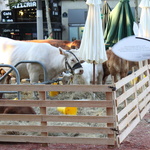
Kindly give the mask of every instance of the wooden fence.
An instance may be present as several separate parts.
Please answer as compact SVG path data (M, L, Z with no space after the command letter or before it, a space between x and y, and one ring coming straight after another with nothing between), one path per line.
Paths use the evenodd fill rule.
M29 106L40 109L37 114L0 114L0 119L3 124L0 124L0 141L7 142L19 142L42 143L66 143L87 144L110 145L119 145L128 135L131 132L144 116L148 110L150 106L150 79L149 74L150 66L146 65L135 72L123 79L113 85L25 85L27 84L19 85L0 85L1 91L20 91L24 92L33 91L39 91L40 100L27 99L17 100L0 100L0 106ZM76 100L68 99L58 100L57 98L47 99L46 94L47 91L60 91L61 93L78 92L83 92L100 93L104 95L98 99L91 100L87 99L80 99ZM75 115L67 115L61 114L57 111L57 107L77 107L79 112ZM87 114L82 115L82 110L87 108L93 108L97 112L93 113L87 112ZM140 76L140 81L137 83L129 84L134 78ZM55 108L57 113L53 114L51 111L51 108ZM24 122L24 124L16 124L16 122ZM8 123L9 120L12 123Z
M145 62L141 62L145 64L143 65L141 65L140 69L134 72L130 75L116 83L115 84L116 90L114 94L115 104L116 123L118 134L118 139L119 145L128 135L136 126L148 111L149 108L150 110L150 73L149 75L150 69L150 64L149 66L146 60ZM123 94L117 94L121 92L119 91L123 91ZM138 80L137 83L136 82L135 84L136 80ZM130 82L130 86L128 86L129 84Z

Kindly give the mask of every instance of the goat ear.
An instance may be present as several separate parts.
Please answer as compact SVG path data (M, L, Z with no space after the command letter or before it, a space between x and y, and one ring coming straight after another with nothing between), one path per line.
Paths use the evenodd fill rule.
M62 72L62 75L65 76L67 74L64 72Z
M84 60L80 60L80 63L84 63L85 61Z
M60 47L58 48L59 50L61 55L69 56L67 55L69 54L65 51L67 50L65 50Z
M59 49L61 55L62 53L63 55L63 50L60 46L58 49Z

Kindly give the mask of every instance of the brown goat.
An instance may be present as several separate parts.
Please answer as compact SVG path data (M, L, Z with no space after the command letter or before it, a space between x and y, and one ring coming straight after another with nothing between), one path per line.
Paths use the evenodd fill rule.
M0 113L3 114L36 114L36 113L32 107L14 107L10 106L6 107L4 106L0 106Z
M10 82L11 77L12 76L8 75L1 81L0 80L0 84L9 84ZM0 68L0 77L2 77L6 72L3 68Z
M103 63L104 74L103 79L103 84L107 83L106 82L106 80L109 75L114 76L114 82L116 82L121 79L127 76L128 72L132 70L132 67L138 67L138 63L137 62L133 62L125 60L117 56L110 50L110 49L106 51L108 59L107 61Z
M5 78L0 81L0 84L10 84L11 76L9 75L8 74ZM0 77L2 77L6 72L3 68L0 68ZM0 93L0 100L2 98L3 94L4 93Z

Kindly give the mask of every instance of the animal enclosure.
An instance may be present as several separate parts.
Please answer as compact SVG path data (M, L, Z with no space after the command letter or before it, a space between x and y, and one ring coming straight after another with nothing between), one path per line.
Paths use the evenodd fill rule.
M115 146L120 144L136 126L144 116L147 112L150 107L150 77L149 75L150 67L147 63L143 63L145 64L138 70L114 84L100 85L29 85L25 84L19 85L0 85L1 91L19 91L24 92L39 91L40 100L34 100L29 98L20 100L0 100L0 106L29 106L33 108L38 110L36 114L0 114L0 120L4 122L0 126L0 141L7 142L19 142L42 143L73 143L82 144L113 145ZM57 112L57 107L77 107L78 111L77 115L65 115ZM46 91L59 91L60 98L55 97L49 98L46 97ZM91 99L82 97L83 92L89 92L95 95L95 98ZM75 94L79 94L81 98L64 97L63 99L63 95L68 95L70 92ZM22 124L16 124L16 122L25 122ZM14 122L11 125L8 121ZM82 114L83 109L86 113ZM136 82L137 76L139 81Z

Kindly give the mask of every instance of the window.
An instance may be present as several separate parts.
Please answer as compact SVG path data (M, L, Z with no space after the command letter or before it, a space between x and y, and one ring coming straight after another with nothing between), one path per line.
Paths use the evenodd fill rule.
M36 20L36 8L25 8L27 9L23 8L25 9L15 9L15 13L13 14L16 14L15 19L16 22L35 22Z

